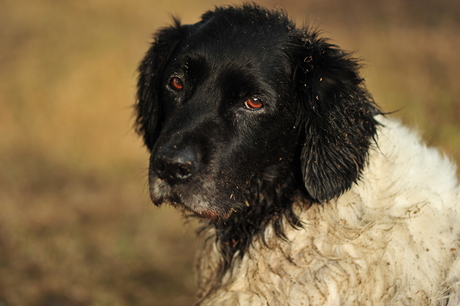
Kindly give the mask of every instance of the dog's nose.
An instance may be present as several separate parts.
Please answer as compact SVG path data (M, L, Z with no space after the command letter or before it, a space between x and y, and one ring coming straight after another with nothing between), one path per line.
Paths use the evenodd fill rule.
M160 149L157 153L154 159L153 164L153 169L159 178L165 180L171 185L179 184L183 182L192 176L194 172L196 164L196 157L192 150L187 148L182 150L170 149Z

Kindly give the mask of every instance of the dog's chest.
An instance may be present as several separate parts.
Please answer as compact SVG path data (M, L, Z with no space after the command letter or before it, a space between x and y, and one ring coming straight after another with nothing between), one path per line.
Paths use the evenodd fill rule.
M452 260L447 252L437 254L439 258L433 257L434 246L441 244L430 241L431 250L421 252L420 243L411 232L411 222L417 222L417 218L399 220L390 217L381 219L377 222L367 222L352 204L356 203L352 192L341 197L344 202L320 206L315 206L300 214L305 226L301 229L286 228L287 240L282 240L275 236L270 227L265 231L266 243L257 237L242 258L236 258L220 284L199 305L358 305L413 304L415 296L418 305L428 305L439 289L434 284L441 283L443 267L439 267L440 262L448 263ZM207 252L205 257L209 268L210 262L219 260L218 251L215 247L213 252ZM208 271L202 270L200 275L206 275Z
M357 245L359 238L356 231L348 231L342 226L332 226L323 218L329 214L322 207L316 207L308 211L303 218L305 225L303 229L286 228L288 239L283 240L275 236L270 227L265 231L266 245L260 238L256 238L249 249L242 258L236 258L230 269L225 275L218 289L209 295L202 305L339 305L345 303L355 304L367 298L374 301L378 294L381 301L385 294L381 281L373 284L369 282L369 274L385 276L385 271L380 264L375 264L374 259L382 256L382 251L385 247L385 234L381 238L381 242L377 241L372 245ZM208 254L208 260L213 259L214 255ZM333 237L330 233L336 233L338 237Z

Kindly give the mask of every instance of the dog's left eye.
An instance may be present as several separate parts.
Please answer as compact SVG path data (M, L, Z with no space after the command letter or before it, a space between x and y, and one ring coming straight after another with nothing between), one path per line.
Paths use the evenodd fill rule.
M244 103L245 108L249 110L256 110L260 109L264 106L263 103L260 98L256 97L250 97L252 98L248 98Z
M177 77L172 77L169 82L169 87L176 91L180 91L184 88L184 84L181 78Z

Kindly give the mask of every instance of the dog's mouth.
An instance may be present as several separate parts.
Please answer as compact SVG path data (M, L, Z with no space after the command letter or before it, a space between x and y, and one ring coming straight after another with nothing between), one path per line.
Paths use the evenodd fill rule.
M211 220L223 220L227 219L242 206L233 194L226 196L222 196L225 192L219 189L215 182L208 182L204 183L192 182L185 184L171 186L166 181L162 180L157 177L149 178L150 182L150 197L153 203L158 206L165 204L169 204L182 210L184 209L192 213L201 218Z

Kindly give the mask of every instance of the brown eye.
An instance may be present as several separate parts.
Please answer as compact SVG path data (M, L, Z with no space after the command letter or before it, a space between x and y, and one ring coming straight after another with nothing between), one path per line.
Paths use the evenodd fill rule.
M177 91L181 91L184 87L183 81L178 77L174 77L170 79L169 86L173 89Z
M262 102L259 98L255 97L250 97L252 98L247 99L244 103L245 108L249 110L257 110L262 108L263 107L263 103Z

